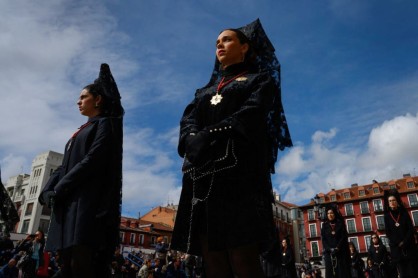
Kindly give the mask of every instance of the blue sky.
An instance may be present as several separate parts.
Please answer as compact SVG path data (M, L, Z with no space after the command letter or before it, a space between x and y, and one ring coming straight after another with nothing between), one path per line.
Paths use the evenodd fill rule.
M19 0L0 1L0 82L1 88L0 117L2 121L0 132L0 159L3 181L22 172L29 173L32 160L37 154L49 150L62 152L67 139L85 120L78 112L75 102L82 87L97 78L100 62L108 63L118 84L125 109L124 168L124 188L123 213L128 216L143 214L153 207L178 202L181 186L181 161L176 152L179 118L196 90L208 82L215 58L215 41L222 28L240 27L259 17L276 50L282 69L282 97L294 144L293 148L281 153L273 180L275 189L285 201L302 204L318 193L349 186L353 183L368 184L374 179L383 181L400 178L405 172L415 175L418 164L418 19L418 3L412 0L366 1L331 0L327 1L267 1L254 0L230 1L96 0L75 1L65 0L35 2Z

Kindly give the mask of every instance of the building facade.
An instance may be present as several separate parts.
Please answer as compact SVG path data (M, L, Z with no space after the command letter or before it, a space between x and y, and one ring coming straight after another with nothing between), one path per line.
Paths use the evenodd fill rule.
M40 229L46 233L48 230L51 211L47 206L41 206L38 200L40 193L51 175L55 170L62 163L63 155L59 153L51 151L47 151L36 156L32 162L31 169L31 174L21 174L16 176L10 177L5 185L5 187L18 212L20 219L13 232L25 234L31 234L36 232L36 230Z
M349 241L353 242L359 252L365 255L371 242L371 235L374 231L378 233L383 243L389 248L389 244L385 234L385 228L383 212L384 190L396 189L400 192L401 199L409 213L416 230L418 226L418 176L412 177L407 173L403 178L386 182L379 182L374 180L372 184L362 185L354 184L350 187L331 191L327 193L318 193L310 203L300 207L303 213L304 232L306 239L307 258L320 259L323 251L320 232L322 221L321 216L325 216L324 206L329 203L334 203L338 205L339 210L344 218L348 234Z

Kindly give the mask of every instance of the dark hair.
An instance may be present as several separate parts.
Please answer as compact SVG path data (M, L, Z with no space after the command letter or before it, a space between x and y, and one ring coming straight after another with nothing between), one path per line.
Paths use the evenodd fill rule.
M94 96L94 97L101 96L102 100L101 107L100 106L101 114L103 115L107 115L111 112L109 112L110 107L109 106L109 102L103 91L101 86L97 84L93 83L92 84L86 85L83 89L87 90L90 94Z
M385 190L384 193L384 211L386 211L386 212L390 210L389 205L389 200L388 202L389 197L393 196L396 200L398 205L398 208L402 210L406 210L405 209L403 202L401 200L399 192L395 189L391 189L389 190Z
M353 253L357 253L358 252L355 245L351 240L348 244L349 249L351 245L353 247L355 252Z
M243 44L247 43L249 47L248 50L245 55L244 60L247 64L254 64L255 57L254 53L254 49L250 40L243 32L238 29L230 28L226 28L228 29L224 29L221 33L228 30L234 32L236 35L240 43Z

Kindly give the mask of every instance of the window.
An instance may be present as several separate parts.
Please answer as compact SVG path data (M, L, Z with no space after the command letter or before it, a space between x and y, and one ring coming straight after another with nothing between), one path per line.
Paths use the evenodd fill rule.
M387 237L382 235L382 236L379 237L381 241L386 247L387 249L390 248L389 245L389 241Z
M383 212L382 200L380 199L375 199L374 201L373 199L373 203L374 211L377 212Z
M318 243L317 241L313 241L312 243L311 241L311 245L312 255L314 257L318 257L320 256L319 252L319 248Z
M344 195L344 199L349 199L350 197L350 193L348 192L344 192L343 195Z
M354 233L356 232L355 219L347 219L346 222L348 233Z
M417 227L418 225L418 211L411 211L413 222L414 226Z
M130 235L130 244L134 245L135 243L135 235L136 234L132 233Z
M413 181L409 181L408 183L407 181L407 188L409 189L413 189L415 186Z
M365 243L366 249L367 252L369 248L371 243L371 236L367 235L368 236L364 236Z
M408 195L408 199L409 201L410 207L418 207L418 203L417 194L408 194L407 197Z
M360 253L359 245L358 240L358 238L356 237L350 237L352 238L348 238L348 241L353 243L358 253Z
M373 231L372 230L371 221L370 217L364 217L366 218L362 218L363 230L365 232Z
M157 237L153 236L151 238L151 244L154 245L156 244L156 238Z
M379 194L380 192L379 187L374 187L373 190L373 194Z
M323 197L322 196L319 200L319 203L324 203L325 202L325 198Z
M119 237L120 235L120 243L124 244L124 232L120 232Z
M345 204L345 206L346 216L350 216L354 215L353 204L351 203L347 204Z
M26 207L25 216L31 215L32 213L34 203L28 203Z
M365 196L365 190L359 190L359 197L361 197Z
M48 231L49 223L51 221L44 219L40 219L39 228L39 230L47 232Z
M143 245L144 241L144 236L145 235L141 234L139 236L139 244L142 245Z
M379 230L385 230L384 216L380 215L381 216L376 216L377 228Z
M336 200L336 194L334 194L330 196L330 198L331 202L335 202Z
M21 233L26 234L28 231L30 220L24 220L22 225L21 232Z
M316 237L317 235L317 233L316 224L309 224L310 237Z
M396 189L396 185L395 184L391 184L390 187L390 189Z
M366 201L364 202L360 202L360 210L362 214L365 214L369 213L369 209L368 202Z
M314 210L313 209L309 209L308 212L308 220L310 221L315 219Z
M51 214L51 209L47 206L49 205L44 205L43 207L42 205L42 210L41 214L43 215L50 216Z

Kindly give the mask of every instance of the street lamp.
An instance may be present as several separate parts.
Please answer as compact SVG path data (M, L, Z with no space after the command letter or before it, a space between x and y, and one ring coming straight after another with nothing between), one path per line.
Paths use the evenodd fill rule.
M314 196L315 197L311 199L314 203L313 209L315 214L317 214L317 218L320 219L322 219L322 205L320 203L320 198L317 194Z

